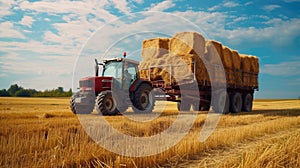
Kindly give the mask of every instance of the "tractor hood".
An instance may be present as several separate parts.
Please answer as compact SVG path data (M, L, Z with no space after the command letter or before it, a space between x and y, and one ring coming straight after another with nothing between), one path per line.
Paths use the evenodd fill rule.
M87 77L80 79L79 84L81 90L84 91L91 91L100 92L104 90L110 90L112 84L113 78L111 77Z

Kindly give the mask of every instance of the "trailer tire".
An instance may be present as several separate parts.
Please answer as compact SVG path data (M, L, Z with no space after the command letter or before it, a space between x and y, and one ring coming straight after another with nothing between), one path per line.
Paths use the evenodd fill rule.
M75 103L75 99L78 97L80 97L80 92L75 93L71 98L70 103L71 112L72 110L73 114L88 114L92 113L92 112L94 108L94 103L92 103L89 105L79 105ZM90 102L94 102L95 99L91 100L90 101ZM91 97L90 99L92 99Z
M105 116L108 115L110 116L115 115L119 113L117 106L116 101L111 92L112 91L104 91L99 93L96 99L96 108L99 114L101 114Z
M212 102L212 108L214 111L215 112L225 114L229 113L230 100L227 92L228 91L224 92L220 92L222 91L218 92L218 96L216 100L216 102Z
M243 103L241 94L238 92L236 92L232 94L230 98L230 111L234 113L238 113L241 112L242 106Z
M183 104L181 102L177 102L177 107L178 111L190 111L191 105L191 103L187 103Z
M244 94L243 97L243 102L242 111L249 112L253 111L252 110L253 102L253 98L252 94L248 93L246 94Z
M155 102L154 96L152 90L154 89L150 85L146 83L142 83L133 94L132 99L132 108L135 113L150 113L152 112L154 108Z

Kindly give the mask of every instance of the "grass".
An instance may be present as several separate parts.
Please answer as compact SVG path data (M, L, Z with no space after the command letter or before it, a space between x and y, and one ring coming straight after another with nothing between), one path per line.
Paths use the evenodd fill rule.
M42 98L0 98L0 167L126 167L193 167L272 167L276 166L289 167L300 167L299 161L300 157L299 139L300 133L300 100L278 100L274 101L266 100L254 101L254 111L250 113L242 113L225 115L221 118L217 128L207 141L202 143L198 141L199 133L205 120L206 113L199 114L189 134L176 145L164 152L149 157L124 157L108 151L100 147L85 133L77 117L70 112L68 99ZM124 116L105 117L106 120L118 130L129 135L141 137L155 135L168 128L177 117L176 104L168 102L166 111L160 117L148 122L134 122ZM92 114L86 117L96 118L101 116ZM100 131L105 134L105 129ZM217 161L222 159L222 163Z

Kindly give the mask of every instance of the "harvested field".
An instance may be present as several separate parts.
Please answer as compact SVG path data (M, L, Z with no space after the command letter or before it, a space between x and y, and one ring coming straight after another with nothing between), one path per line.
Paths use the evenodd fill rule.
M84 131L77 117L70 112L69 105L69 99L41 98L0 98L0 148L1 158L0 163L1 167L300 167L300 151L299 145L300 131L300 100L255 100L254 105L254 111L226 115L222 116L217 128L207 141L202 143L198 141L199 133L203 125L207 112L199 112L198 116L188 135L173 147L159 154L146 157L124 157L108 151L96 144ZM169 127L177 116L176 103L169 102L164 111L159 117L152 121L142 123L131 121L125 116L117 116L105 117L94 114L86 115L86 117L96 118L103 117L115 128L127 134L143 137L156 134ZM129 109L128 115L133 115Z

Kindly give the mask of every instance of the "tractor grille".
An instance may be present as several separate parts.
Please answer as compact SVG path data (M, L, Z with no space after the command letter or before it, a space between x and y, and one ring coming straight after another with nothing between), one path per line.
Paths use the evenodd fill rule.
M93 87L93 82L89 80L84 80L79 82L80 87Z

